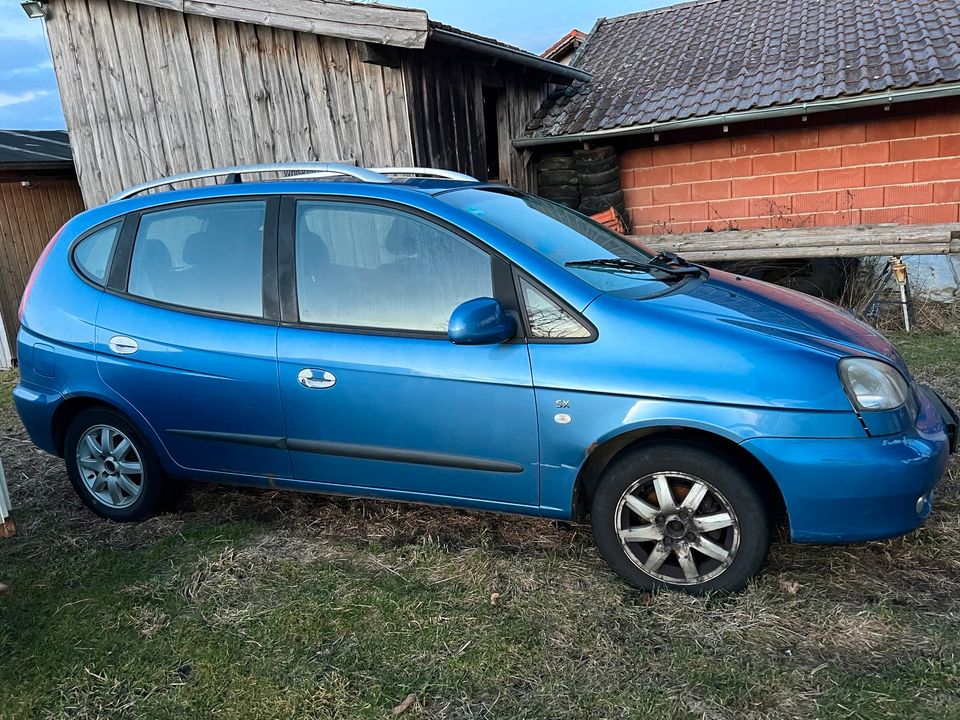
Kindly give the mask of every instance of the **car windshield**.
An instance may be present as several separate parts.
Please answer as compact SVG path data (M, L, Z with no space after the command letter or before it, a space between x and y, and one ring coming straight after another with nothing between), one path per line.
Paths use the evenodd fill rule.
M441 194L438 199L481 218L602 291L627 297L636 297L662 292L664 288L677 282L678 277L649 266L653 254L599 223L556 203L530 195L487 189L464 188Z

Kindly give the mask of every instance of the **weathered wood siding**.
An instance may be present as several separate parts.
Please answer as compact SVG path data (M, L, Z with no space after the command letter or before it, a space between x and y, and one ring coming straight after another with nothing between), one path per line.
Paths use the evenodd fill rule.
M519 150L513 146L512 141L523 134L526 125L538 110L548 92L548 86L541 82L535 83L518 72L507 72L505 78L505 83L501 100L498 106L499 141L500 145L499 155L501 171L501 180L515 187L532 192L536 191L536 169L530 151Z
M99 204L120 189L155 177L207 167L260 162L339 160L370 166L411 164L414 158L402 70L362 63L357 42L307 33L198 16L120 0L50 0L47 24L52 54L83 197L88 206Z
M52 236L70 218L84 209L79 187L75 180L44 180L27 189L18 182L0 182L0 313L10 348L15 355L15 339L18 328L18 308L24 288L37 259Z
M322 0L272 0L268 3L261 0L131 0L138 3L193 14L350 39L401 47L423 48L428 35L428 20L426 12L417 9L386 6L376 4L362 5Z
M458 170L483 180L487 179L486 139L484 131L483 86L490 86L499 90L498 126L500 180L519 188L534 190L535 174L525 155L514 148L511 141L522 134L526 124L538 109L547 93L546 85L510 66L496 66L465 60L451 54L406 52L403 59L415 158L418 165Z

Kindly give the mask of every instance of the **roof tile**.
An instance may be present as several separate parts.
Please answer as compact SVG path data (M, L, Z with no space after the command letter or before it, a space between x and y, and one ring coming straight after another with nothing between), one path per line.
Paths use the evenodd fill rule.
M528 127L528 136L554 136L639 125L874 92L960 81L960 4L955 0L699 0L599 21L580 51L575 65L593 74L593 80L558 98L552 95Z

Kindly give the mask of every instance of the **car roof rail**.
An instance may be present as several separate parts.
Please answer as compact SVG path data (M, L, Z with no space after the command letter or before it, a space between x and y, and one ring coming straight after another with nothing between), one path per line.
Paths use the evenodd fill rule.
M445 179L469 182L479 182L476 178L469 175L450 170L418 167L382 167L371 169L375 172L383 175L394 176L410 176L433 177Z
M287 179L308 179L312 177L345 176L364 182L387 184L392 181L389 177L376 171L343 163L321 162L299 162L297 163L272 163L231 166L183 173L148 181L125 189L111 197L109 202L114 202L130 198L146 191L183 182L220 177L226 177L228 183L240 183L240 175L273 172L292 174Z

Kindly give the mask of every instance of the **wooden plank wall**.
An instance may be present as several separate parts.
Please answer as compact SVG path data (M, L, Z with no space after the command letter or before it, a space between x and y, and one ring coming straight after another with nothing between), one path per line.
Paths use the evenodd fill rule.
M548 87L545 83L532 81L525 75L515 72L509 72L505 74L505 83L498 107L498 115L500 152L499 152L502 180L515 187L531 192L536 192L536 169L530 152L513 147L512 140L523 135L526 126L540 107L548 92Z
M463 172L483 180L487 179L482 92L482 68L476 64L462 62L453 56L415 53L404 53L403 65L416 164L422 166L449 169Z
M83 197L88 206L99 204L121 189L155 177L208 167L260 162L339 160L369 166L411 164L414 158L402 70L362 63L357 42L300 32L198 16L120 0L50 0L47 24L54 64Z
M465 60L453 54L406 52L403 57L403 69L406 82L415 158L418 165L445 168L467 173L482 180L487 180L486 141L484 130L483 85L499 88L498 132L501 181L525 190L535 190L535 173L532 166L512 145L512 139L519 136L546 96L547 88L543 82L532 79L513 66L497 66Z
M15 339L18 328L18 308L24 288L36 261L50 239L65 222L84 209L80 189L76 180L41 180L32 187L25 188L18 182L0 182L0 315L9 341L11 350L15 353Z

